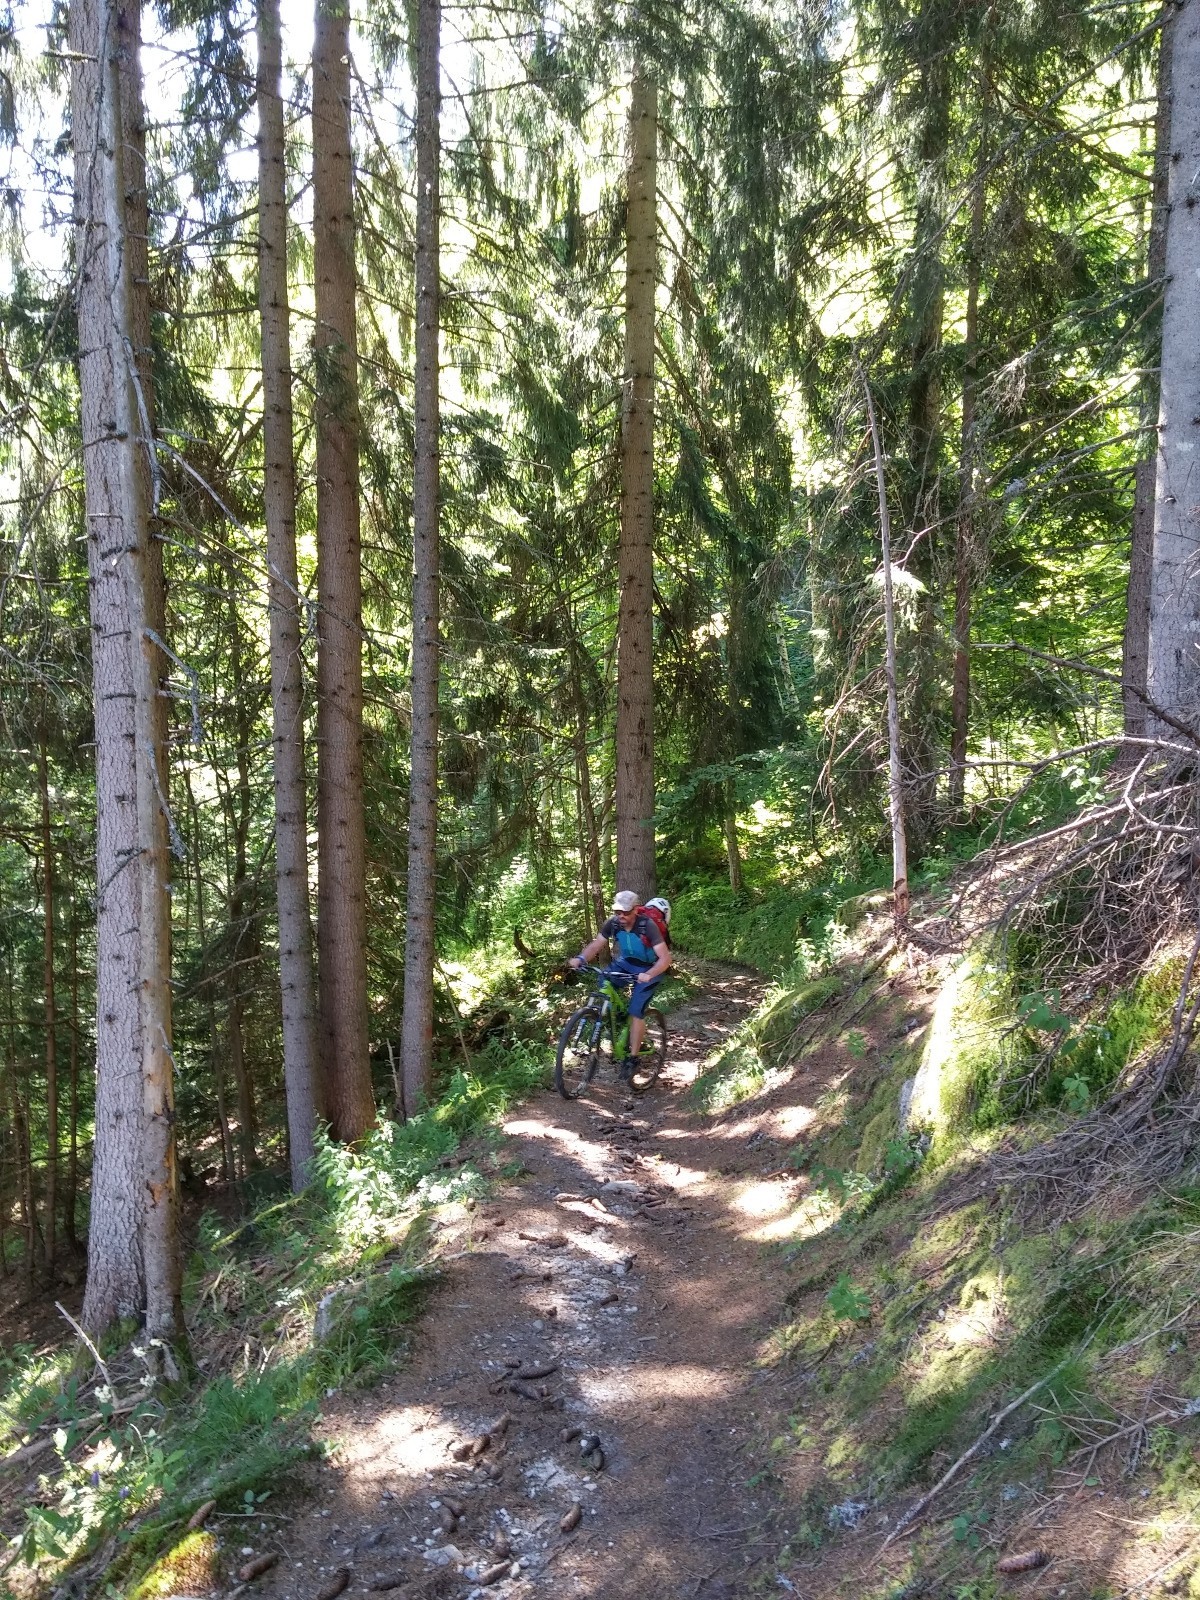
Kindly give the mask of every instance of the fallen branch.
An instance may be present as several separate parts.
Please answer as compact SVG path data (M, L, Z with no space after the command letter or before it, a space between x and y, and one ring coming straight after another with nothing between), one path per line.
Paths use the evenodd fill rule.
M51 1431L63 1425L57 1418L42 1424L39 1430L47 1430L45 1437L35 1439L0 1458L0 1473L4 1473L23 1464L43 1453L53 1442ZM104 1411L71 1420L75 1427L84 1428L109 1421L113 1416L124 1415L132 1411L147 1398L143 1395L124 1398Z
M82 1327L60 1302L55 1301L55 1307L76 1333L91 1354L107 1385L115 1410L118 1402L118 1392L107 1367L94 1342Z
M934 1500L968 1462L975 1458L983 1447L1005 1420L1020 1408L1062 1371L1073 1357L1068 1357L999 1412L984 1431L944 1474L941 1479L904 1514L884 1541L880 1553L923 1514Z

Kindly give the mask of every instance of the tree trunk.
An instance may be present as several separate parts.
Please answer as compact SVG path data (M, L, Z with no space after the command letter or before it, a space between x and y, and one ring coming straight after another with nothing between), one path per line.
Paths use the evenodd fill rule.
M1159 419L1148 660L1148 692L1155 703L1193 726L1200 717L1200 589L1195 580L1195 554L1200 536L1200 499L1196 487L1198 438L1195 419L1200 413L1200 282L1195 267L1200 258L1200 207L1194 203L1193 177L1200 165L1200 0L1186 0L1175 12L1170 53L1171 79L1170 151Z
M583 836L581 847L581 870L584 884L585 922L589 922L588 906L598 929L605 919L605 903L599 834L592 790L588 741L588 715L580 662L580 644L575 613L567 609L571 630L569 639L570 680L573 709L574 740L580 820Z
M257 69L259 209L259 294L263 388L264 476L273 725L276 889L282 1017L283 1060L292 1189L298 1193L310 1179L316 1120L316 1024L308 873L300 603L295 538L295 482L287 257L287 207L279 0L259 0L257 19Z
M1154 338L1162 339L1161 317L1149 318L1150 345L1143 361L1140 406L1145 433L1142 457L1135 465L1133 511L1122 670L1125 733L1132 738L1142 738L1147 730L1147 712L1144 697L1147 691L1151 595L1158 442L1155 426L1160 399ZM1155 293L1162 293L1166 268L1166 246L1171 158L1171 62L1175 9L1172 3L1165 7L1159 43L1156 135L1147 259L1147 278Z
M230 1184L236 1177L235 1155L227 1112L223 1070L212 980L206 980L203 985L206 1000L211 1070L214 1084L222 1153L222 1181ZM201 836L199 811L191 785L190 775L185 772L184 779L192 822L192 839L193 843L192 870L195 882L197 914L197 931L203 964L208 961L204 888L201 864Z
M71 1252L76 1255L79 1249L76 1218L78 1186L79 1073L80 1014L79 1007L78 940L77 902L73 893L70 902L70 964L69 985L71 1004L68 1063L69 1091L69 1136L66 1180L63 1201L64 1228Z
M889 762L889 804L893 849L893 882L894 916L898 932L902 931L907 921L909 906L907 871L907 847L897 685L895 621L890 542L890 518L887 500L882 446L869 382L859 369L865 396L875 464L880 526L885 626L885 669Z
M605 921L605 902L601 863L600 845L592 793L588 748L585 723L576 722L576 750L577 778L584 852L583 871L586 897L597 928Z
M657 273L657 87L638 70L633 80L629 113L626 214L625 363L622 405L618 644L616 729L616 780L617 888L631 889L643 900L655 893L653 606L655 288Z
M1127 590L1127 607L1122 660L1122 684L1125 734L1132 738L1144 737L1147 730L1147 711L1144 698L1148 687L1148 660L1155 506L1156 461L1151 459L1136 462L1134 472L1134 502Z
M164 663L157 642L165 629L161 547L151 536L151 486L158 478L151 410L145 158L140 86L140 13L136 4L118 6L110 0L76 0L69 11L79 277L79 363L93 642L97 807L97 1082L89 1266L83 1319L94 1331L144 1309L147 1334L162 1341L165 1366L174 1369L169 1347L183 1337L171 1049L170 930L166 802Z
M226 570L228 612L234 673L234 710L236 734L236 796L223 786L222 795L227 808L227 831L232 830L234 849L228 907L229 949L226 982L228 1056L238 1102L238 1140L243 1178L258 1164L256 1117L253 1084L245 1054L243 1030L243 977L248 963L258 955L259 943L250 898L248 847L253 808L248 759L253 727L246 703L246 682L253 665L245 652L235 590L236 576L231 561Z
M252 1081L246 1064L243 1031L242 1001L238 983L239 967L235 960L228 975L226 987L228 1060L237 1095L239 1164L243 1178L258 1165L256 1142L256 1112Z
M335 1138L352 1141L362 1138L376 1117L368 1055L361 642L360 508L358 486L359 426L357 362L355 240L350 122L349 10L342 0L317 0L313 60L313 148L315 305L318 643L317 686L318 944L319 1022L326 1106Z
M24 1240L22 1271L25 1293L28 1298L33 1294L37 1240L35 1200L34 1196L28 1118L20 1095L11 1040L6 1047L7 1073L12 1116L17 1173L18 1214L20 1227Z
M6 1000L4 1057L12 1123L18 1220L24 1240L24 1248L21 1272L26 1298L33 1296L37 1235L35 1202L27 1111L22 1102L16 1071L16 1021L11 951L10 958L5 964L5 988Z
M945 299L945 172L950 120L950 96L946 59L939 53L922 66L923 117L916 182L916 214L912 249L913 265L909 298L908 489L906 510L912 554L906 564L923 586L917 597L916 627L905 675L909 687L904 743L904 765L909 776L908 823L918 853L936 828L937 724L940 720L939 626L936 612L939 532L941 526L942 364Z
M960 465L955 550L955 581L954 650L951 709L951 740L948 797L951 816L958 821L963 816L970 707L970 638L973 574L976 545L976 500L978 351L978 316L985 191L983 150L979 152L973 189L967 264L967 291L962 388Z
M432 1069L433 993L436 917L436 846L438 767L439 582L440 74L440 0L417 0L417 198L415 272L415 339L412 633L412 715L404 995L400 1051L406 1108L411 1112L429 1098Z
M48 1283L53 1284L57 1247L59 1136L58 1080L56 1037L57 1019L54 961L54 868L48 776L48 757L45 725L39 730L38 769L43 876L43 967L47 1124L47 1154L45 1196L45 1268Z
M8 1225L17 1201L18 1191L16 1164L16 1139L15 1122L9 1115L6 1075L0 1071L0 1281L9 1276L8 1259ZM10 1162L13 1169L13 1185L10 1193L8 1177Z

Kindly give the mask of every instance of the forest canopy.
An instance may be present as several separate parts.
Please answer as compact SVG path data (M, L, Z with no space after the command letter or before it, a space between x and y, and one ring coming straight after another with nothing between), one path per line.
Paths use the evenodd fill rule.
M794 964L828 895L937 873L993 833L1033 762L1067 746L1085 752L1023 796L1023 827L1095 795L1114 740L1152 735L1195 712L1194 673L1176 648L1191 606L1157 446L1191 404L1186 373L1168 393L1166 349L1186 347L1189 308L1172 325L1168 249L1189 249L1171 182L1171 52L1186 53L1198 5L970 0L696 1L684 6L390 5L293 4L13 4L0 25L0 137L5 165L0 312L0 932L5 1038L0 1100L0 1258L50 1282L88 1248L87 1326L138 1312L169 1346L180 1332L179 1183L306 1183L319 1141L361 1142L380 1117L418 1111L496 1008L491 979L508 971L507 1000L598 928L618 887L672 898L677 939L775 971Z

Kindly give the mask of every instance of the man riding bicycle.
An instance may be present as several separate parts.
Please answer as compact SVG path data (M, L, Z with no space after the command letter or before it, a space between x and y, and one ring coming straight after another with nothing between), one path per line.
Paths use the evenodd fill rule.
M632 986L629 1004L630 1023L629 1048L631 1058L636 1059L641 1052L646 1034L645 1012L655 990L673 961L671 951L657 923L639 906L637 894L623 889L614 896L611 916L602 926L596 938L568 963L575 970L590 963L607 950L611 941L615 946L615 954L604 975L616 987Z

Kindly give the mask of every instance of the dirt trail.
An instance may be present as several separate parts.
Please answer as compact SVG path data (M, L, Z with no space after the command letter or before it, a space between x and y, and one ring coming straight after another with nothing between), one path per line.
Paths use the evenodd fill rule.
M703 991L671 1017L670 1065L658 1087L635 1101L607 1076L573 1105L549 1093L520 1108L505 1124L506 1156L523 1163L524 1173L478 1209L448 1208L439 1223L447 1275L421 1319L412 1363L386 1386L328 1401L323 1432L338 1444L331 1465L314 1472L319 1506L276 1537L282 1559L259 1592L312 1600L341 1567L350 1567L349 1595L398 1584L401 1597L578 1595L601 1600L648 1596L711 1600L749 1593L759 1561L778 1552L770 1496L748 1482L765 1463L746 1447L756 1435L756 1360L784 1288L765 1244L790 1207L794 1181L778 1167L810 1113L797 1104L711 1119L688 1109L684 1096L707 1055L759 1001L762 981L729 968L705 968ZM506 1411L512 1419L473 1463L454 1461L452 1449L491 1430ZM484 1588L500 1534L519 1565ZM574 1430L600 1437L604 1468L582 1460ZM564 1535L559 1520L579 1503L580 1525ZM465 1508L458 1524L450 1530L449 1501Z

